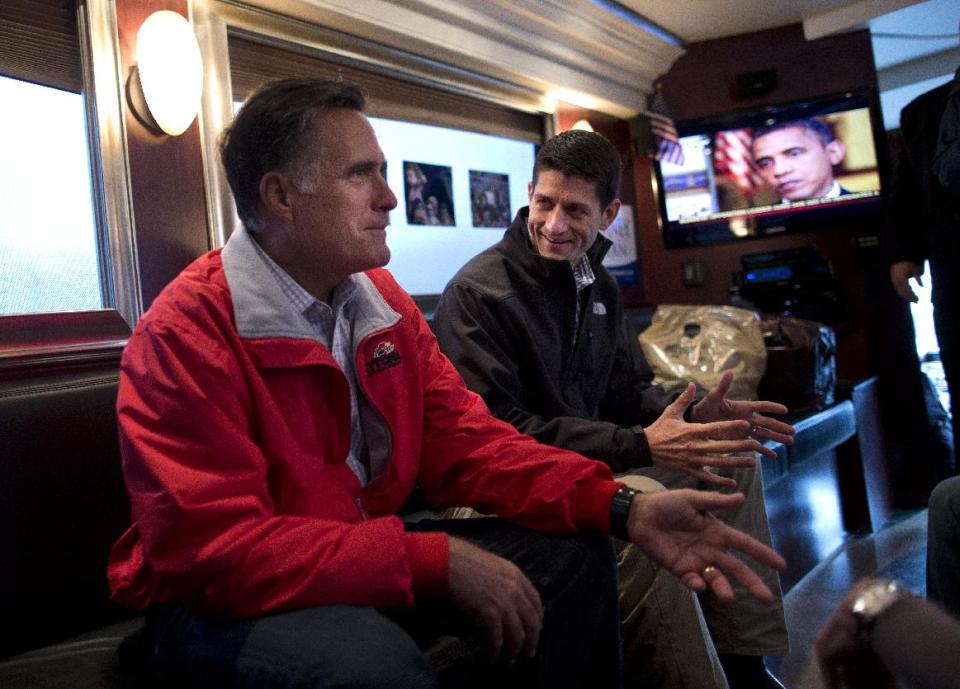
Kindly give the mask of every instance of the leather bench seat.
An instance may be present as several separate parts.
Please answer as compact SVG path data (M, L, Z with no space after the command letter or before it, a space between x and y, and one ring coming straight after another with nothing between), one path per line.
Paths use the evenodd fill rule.
M124 639L142 626L143 618L137 617L119 623L79 635L69 640L24 653L0 662L0 687L7 689L109 689L117 688L134 689L143 686L136 676L121 670L118 648Z
M121 657L118 650L126 638L141 628L143 617L135 617L119 623L79 635L71 639L34 650L0 661L0 686L4 689L139 689L158 689L136 673L121 666ZM479 640L445 635L430 639L425 644L424 656L440 677L441 687L468 687L473 664L478 661L481 648Z

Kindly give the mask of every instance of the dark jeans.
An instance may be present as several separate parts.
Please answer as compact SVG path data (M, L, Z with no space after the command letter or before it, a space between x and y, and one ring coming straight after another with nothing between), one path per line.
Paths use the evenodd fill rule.
M927 576L927 597L955 616L960 618L960 539L960 477L953 477L942 482L935 487L930 498L928 512Z
M418 644L444 633L475 637L476 630L443 601L426 601L411 610L387 610L341 605L326 606L239 620L222 620L194 614L179 606L149 611L142 647L148 648L147 662L157 684L173 687L295 689L342 687L434 688L437 681ZM540 534L494 519L428 520L409 525L409 530L449 532L514 562L539 590L546 611L537 656L512 668L478 667L472 678L479 684L501 687L620 687L620 652L615 563L610 539L599 534L569 537Z

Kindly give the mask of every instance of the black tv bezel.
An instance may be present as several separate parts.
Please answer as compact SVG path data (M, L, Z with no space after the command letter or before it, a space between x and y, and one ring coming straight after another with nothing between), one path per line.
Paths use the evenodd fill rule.
M670 222L667 218L665 186L660 163L655 160L653 166L657 187L656 192L661 232L666 250L699 247L761 239L801 232L819 231L825 222L831 227L853 220L880 214L884 192L887 187L886 143L879 103L879 95L876 88L864 88L831 94L730 111L705 117L676 122L678 137L752 126L777 115L787 113L791 119L802 116L805 111L820 114L834 103L837 111L866 107L869 111L872 135L880 181L880 195L850 204L832 204L814 207L788 208L766 215L752 215L753 233L745 236L737 236L729 229L730 217L686 223Z

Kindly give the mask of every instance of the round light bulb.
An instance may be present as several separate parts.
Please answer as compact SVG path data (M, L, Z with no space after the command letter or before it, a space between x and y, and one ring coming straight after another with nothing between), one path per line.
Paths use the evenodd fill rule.
M199 106L203 82L202 64L199 47L190 23L179 13L164 10L153 13L142 24L137 34L137 67L144 96L154 120L165 133L175 136L181 134L190 126L196 116Z

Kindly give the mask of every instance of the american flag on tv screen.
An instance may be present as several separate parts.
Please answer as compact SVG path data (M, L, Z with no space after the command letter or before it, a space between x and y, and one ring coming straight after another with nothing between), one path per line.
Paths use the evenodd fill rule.
M717 172L731 178L743 193L750 196L763 185L762 180L759 175L751 155L752 136L750 129L738 129L718 132L715 139L714 165Z
M661 90L658 87L650 98L646 115L650 123L652 133L656 143L656 150L652 156L657 160L664 161L678 165L682 165L684 161L683 150L678 139L678 134L668 106Z

